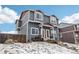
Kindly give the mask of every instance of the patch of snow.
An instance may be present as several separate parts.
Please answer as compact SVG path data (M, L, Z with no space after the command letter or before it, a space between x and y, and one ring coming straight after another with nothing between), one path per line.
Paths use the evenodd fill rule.
M66 47L62 47L56 44L52 44L44 42L34 42L30 43L22 43L8 44L0 44L0 54L76 54L77 52L73 50L65 48Z

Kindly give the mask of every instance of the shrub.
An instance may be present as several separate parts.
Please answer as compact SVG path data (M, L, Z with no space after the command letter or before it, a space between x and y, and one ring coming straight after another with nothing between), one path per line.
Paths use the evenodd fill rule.
M47 40L46 42L50 43L54 43L57 44L57 41L55 40Z
M31 39L33 40L31 41L44 41L44 39L43 38L36 37Z

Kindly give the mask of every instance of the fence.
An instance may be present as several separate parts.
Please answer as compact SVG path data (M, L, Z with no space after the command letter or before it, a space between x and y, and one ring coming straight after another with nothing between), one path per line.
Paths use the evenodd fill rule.
M22 43L26 43L26 35L18 34L12 34L0 33L0 43L4 43L6 40L11 39L14 41L16 40L18 42Z

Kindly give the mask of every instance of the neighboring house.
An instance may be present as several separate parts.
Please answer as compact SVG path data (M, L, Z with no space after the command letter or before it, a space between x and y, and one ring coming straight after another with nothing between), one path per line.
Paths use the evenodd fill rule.
M59 35L58 22L58 18L54 15L49 16L44 14L42 11L38 10L25 10L27 11L23 11L21 14L20 18L17 20L16 19L16 24L17 30L19 34L25 34L26 36L26 41L30 40L28 41L30 41L36 37L39 37L44 39L45 40L51 39L58 40L59 39Z
M79 43L79 25L78 24L74 24L64 23L60 23L59 28L60 28L59 32L60 30L60 40L64 42L75 43Z

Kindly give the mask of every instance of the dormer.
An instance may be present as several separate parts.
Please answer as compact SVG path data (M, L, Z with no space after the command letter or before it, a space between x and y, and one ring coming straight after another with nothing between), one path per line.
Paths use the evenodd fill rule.
M50 18L50 23L53 25L58 25L58 19L55 15L51 15Z
M34 22L38 22L42 23L43 21L43 16L44 18L43 13L43 12L39 10L29 10L29 21Z
M43 12L39 10L36 10L35 13L35 21L43 21Z
M44 24L49 24L50 22L50 16L44 15L44 22L43 20Z

